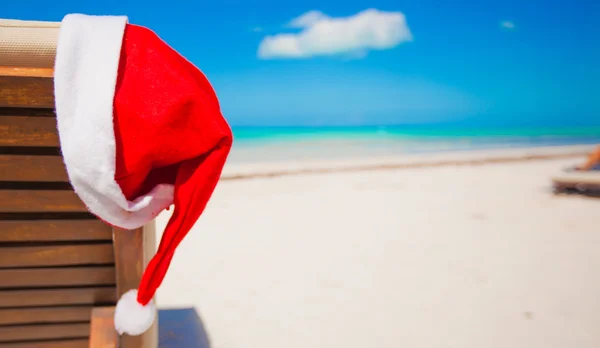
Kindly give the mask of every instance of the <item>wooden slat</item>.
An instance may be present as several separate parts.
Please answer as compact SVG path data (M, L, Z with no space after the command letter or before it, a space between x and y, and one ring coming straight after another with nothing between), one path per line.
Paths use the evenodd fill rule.
M0 308L25 307L54 306L83 305L106 304L112 304L116 302L116 292L115 288L107 287L96 287L92 288L53 289L35 290L0 290Z
M99 307L93 309L91 321L89 348L115 348L118 344L118 337L114 327L114 307Z
M22 288L43 287L47 288L52 287L81 286L106 285L113 285L116 281L114 266L103 266L99 267L80 267L58 268L39 268L17 269L0 269L0 288Z
M43 108L54 108L53 79L50 77L28 76L0 76L0 107L20 107Z
M9 116L2 116L0 119L0 146L28 146L51 147L60 147L57 128L56 119L49 117Z
M112 228L108 225L97 219L91 219L89 220L42 220L38 221L30 220L4 221L0 221L0 242L32 242L55 241L112 241Z
M124 230L115 228L113 233L114 237L115 259L117 278L117 289L119 297L127 291L138 287L143 271L155 253L156 243L156 234L154 222L151 222L143 228L139 228L135 230ZM158 338L158 326L156 320L151 328L147 330L144 334L137 336L122 335L119 342L120 348L153 348L157 346Z
M71 324L60 324L38 325L17 326L5 327L0 327L0 342L6 342L43 340L73 338L85 338L89 337L90 325L89 323L75 323Z
M88 348L88 339L77 339L73 340L56 340L41 342L31 342L9 343L3 343L1 347L4 348Z
M0 309L0 325L12 325L35 324L41 324L67 322L84 322L89 320L90 318L93 306L76 307L52 307L30 308L20 308Z
M53 77L54 69L52 68L45 68L23 67L0 66L0 76L10 76L33 77L45 77L49 78Z
M6 247L0 247L0 267L8 268L11 267L30 267L53 266L90 265L91 264L110 264L114 262L114 254L112 244L98 244L96 245L77 245L55 246L22 246L16 247L12 246Z
M12 213L17 212L87 212L86 206L73 191L51 190L0 190L0 212Z
M62 158L59 156L39 156L17 155L0 155L0 181L42 182L68 182L69 180Z

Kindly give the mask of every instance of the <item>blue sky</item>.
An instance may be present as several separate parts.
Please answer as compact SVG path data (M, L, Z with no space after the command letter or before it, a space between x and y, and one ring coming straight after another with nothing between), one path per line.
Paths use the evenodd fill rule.
M248 125L325 125L412 124L510 125L541 126L564 125L577 126L600 125L600 25L595 14L600 13L600 2L590 0L562 1L493 0L483 1L446 1L332 0L293 2L268 0L207 2L203 1L94 1L87 4L80 0L44 1L21 0L2 5L0 17L4 18L60 21L65 14L72 13L128 15L131 23L149 27L202 70L214 86L222 104L223 112L233 126ZM264 37L285 33L300 34L303 29L289 27L289 22L309 11L320 11L329 20L356 15L369 8L403 14L410 41L401 30L397 41L384 43L385 49L352 48L348 36L337 54L265 59L257 54ZM368 35L359 33L355 38L369 41Z

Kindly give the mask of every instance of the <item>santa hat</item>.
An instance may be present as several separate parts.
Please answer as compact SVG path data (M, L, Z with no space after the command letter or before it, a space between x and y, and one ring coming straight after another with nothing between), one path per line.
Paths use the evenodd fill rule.
M201 215L216 186L232 144L232 133L220 110L219 102L209 82L199 70L165 43L149 29L130 24L125 16L94 16L71 14L63 18L58 39L54 74L55 104L61 148L69 179L75 191L91 212L109 224L126 229L139 228L153 219L166 208L174 204L173 214L164 231L157 252L144 271L139 288L128 292L118 301L115 312L115 327L120 334L138 335L146 331L154 321L155 311L151 302L166 273L176 248Z

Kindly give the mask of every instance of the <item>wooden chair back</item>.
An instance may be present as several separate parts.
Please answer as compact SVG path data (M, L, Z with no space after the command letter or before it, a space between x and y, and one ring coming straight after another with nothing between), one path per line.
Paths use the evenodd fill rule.
M61 155L54 108L52 68L44 68L3 66L0 60L0 347L7 348L25 347L32 348L60 347L65 348L85 348L94 346L91 332L93 313L99 313L106 319L106 310L99 310L100 306L110 311L122 293L138 286L144 268L155 250L155 236L152 225L132 231L119 230L105 224L89 213L70 185ZM143 335L135 337L124 336L112 346L123 348L157 348L157 325Z

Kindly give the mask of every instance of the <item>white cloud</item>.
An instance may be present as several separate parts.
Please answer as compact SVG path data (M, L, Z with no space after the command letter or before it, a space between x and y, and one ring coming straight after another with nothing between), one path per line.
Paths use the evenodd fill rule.
M365 55L371 50L383 50L395 47L404 42L412 41L412 35L403 13L399 12L386 12L375 9L369 9L348 17L330 17L318 11L310 11L294 19L288 23L288 27L303 29L298 33L283 33L265 37L260 44L258 50L258 56L263 59L282 58L293 58L297 59L317 56L361 53L361 57Z
M330 19L328 16L319 11L314 10L305 13L302 15L292 20L288 25L289 27L296 28L303 28L311 26L322 20Z
M510 21L502 21L500 24L502 28L508 29L511 30L515 28L515 26L514 22Z

